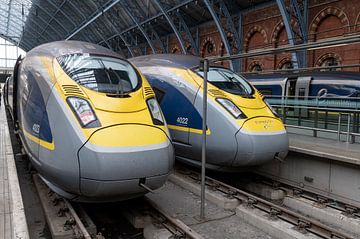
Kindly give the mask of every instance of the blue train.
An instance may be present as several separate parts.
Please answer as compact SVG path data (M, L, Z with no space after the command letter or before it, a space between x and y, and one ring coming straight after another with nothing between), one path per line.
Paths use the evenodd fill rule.
M327 99L340 97L343 98L349 98L360 97L360 72L336 72L332 71L330 72L316 72L293 74L254 74L246 75L246 77L264 96L282 96L298 98L310 98Z

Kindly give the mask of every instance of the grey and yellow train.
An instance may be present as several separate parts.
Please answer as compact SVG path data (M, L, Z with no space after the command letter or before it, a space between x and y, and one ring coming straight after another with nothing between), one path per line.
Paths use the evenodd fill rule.
M145 78L127 61L121 58L118 54L100 46L88 43L75 41L61 41L41 45L28 52L25 58L16 63L13 77L6 82L5 100L17 128L25 149L32 163L48 186L61 195L72 200L90 202L118 201L142 195L163 185L173 166L174 158L172 146L165 120L152 90Z
M260 165L275 159L283 160L288 153L288 139L286 131L282 122L271 107L264 100L261 94L243 78L230 70L213 64L210 68L208 75L209 86L208 91L207 153L207 168L223 171L234 171L246 169L250 166ZM201 58L188 55L176 55L164 54L137 57L129 60L146 76L156 95L168 124L175 148L176 158L181 161L198 166L201 160L201 148L203 73L199 66Z

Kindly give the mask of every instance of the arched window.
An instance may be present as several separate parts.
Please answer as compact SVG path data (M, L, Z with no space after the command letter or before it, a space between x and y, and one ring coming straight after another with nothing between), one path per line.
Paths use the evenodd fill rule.
M261 72L262 70L262 68L260 64L255 64L250 67L250 72Z
M328 57L324 59L323 60L320 65L322 67L332 66L336 66L340 65L340 63L338 59L334 57ZM332 71L336 71L336 68L331 68L329 69L323 69L323 71L329 70Z
M215 48L213 43L212 42L208 42L205 46L205 50L207 54L212 54L214 52L214 48Z
M176 54L180 52L179 51L178 47L174 47L171 51L172 54Z
M279 68L281 70L293 69L293 65L291 61L287 61L283 63L282 63Z

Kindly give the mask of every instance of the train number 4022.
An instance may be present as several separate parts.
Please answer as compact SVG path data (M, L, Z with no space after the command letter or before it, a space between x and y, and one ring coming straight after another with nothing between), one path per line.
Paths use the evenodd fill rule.
M184 117L178 117L176 121L178 121L176 122L183 125L187 125L188 123L188 118Z

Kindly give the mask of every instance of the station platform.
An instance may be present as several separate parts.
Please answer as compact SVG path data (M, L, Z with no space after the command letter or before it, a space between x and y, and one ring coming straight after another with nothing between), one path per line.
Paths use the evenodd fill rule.
M0 108L0 238L18 238L25 239L29 238L28 228L25 215L22 197L20 189L16 167L13 154L12 147L3 102Z
M295 152L304 153L315 156L334 160L352 164L360 165L360 145L356 143L352 144L335 140L315 137L303 135L292 133L288 133L289 139L289 146L290 150Z

